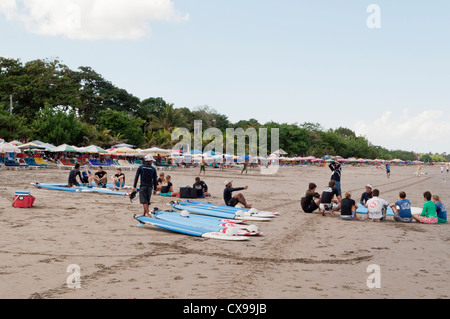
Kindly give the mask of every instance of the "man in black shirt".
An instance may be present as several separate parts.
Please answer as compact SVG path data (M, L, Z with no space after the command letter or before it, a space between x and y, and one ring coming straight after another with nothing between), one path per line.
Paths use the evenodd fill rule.
M241 203L246 208L251 208L251 205L249 205L243 195L240 193L234 196L232 196L232 192L242 190L247 190L248 186L236 188L232 188L232 181L228 180L224 182L225 187L223 195L224 199L226 205L229 206L235 207L238 203Z
M140 203L143 205L144 212L143 216L150 216L149 211L149 207L152 193L155 196L157 187L157 174L155 169L152 164L154 160L153 156L147 154L144 159L144 164L139 167L136 173L133 188L133 192L135 192L139 178L141 182L139 192Z
M372 187L369 183L367 186L366 184L366 190L361 196L360 203L364 206L366 206L367 201L373 197L372 192Z
M107 182L107 172L103 170L103 166L99 166L93 178L93 179L99 188L100 187L106 188Z
M341 195L341 179L342 167L340 163L336 161L333 161L329 166L329 167L332 172L331 178L330 179L335 181L335 187L338 191L339 195Z
M311 213L318 209L320 205L320 194L316 192L317 185L314 183L310 183L308 189L302 197L301 200L301 206L304 212L307 213ZM321 212L320 208L319 210L319 214Z
M334 216L332 212L339 211L340 209L341 196L338 191L335 187L335 181L330 179L328 187L326 187L322 193L321 198L320 209L321 209L327 212L332 216ZM333 198L336 196L336 199ZM324 212L321 214L324 215Z
M210 195L208 192L208 187L205 182L200 179L200 177L196 177L195 179L195 183L193 184L193 188L197 190L197 197L202 198Z
M83 183L83 181L80 170L80 165L81 164L77 163L74 168L70 171L68 181L68 186L71 187L76 186L80 186L80 184L76 179L77 175L79 178L81 183Z

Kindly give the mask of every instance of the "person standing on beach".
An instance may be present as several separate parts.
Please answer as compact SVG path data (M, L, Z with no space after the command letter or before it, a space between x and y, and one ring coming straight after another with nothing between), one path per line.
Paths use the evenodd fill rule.
M385 166L386 170L387 178L390 178L390 167L389 163L386 163Z
M242 171L241 172L241 176L244 172L244 170L246 175L248 172L248 162L246 159L243 165Z
M146 155L144 159L144 164L139 167L136 173L132 192L136 192L136 189L139 178L141 183L140 182L139 196L140 202L143 206L144 212L143 216L150 216L149 211L149 206L151 202L151 196L156 194L157 184L157 176L156 169L152 166L154 159L152 155Z
M341 196L341 179L342 167L340 163L336 161L330 163L329 168L330 168L332 172L331 176L331 180L335 181L335 187L338 191L338 195Z
M206 162L203 156L202 155L201 165L200 163L200 168L199 177L201 174L203 170L203 175L207 174L206 173Z

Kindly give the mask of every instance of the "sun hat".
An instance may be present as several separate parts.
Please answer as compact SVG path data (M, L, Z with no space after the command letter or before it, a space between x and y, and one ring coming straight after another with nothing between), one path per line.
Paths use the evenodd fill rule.
M231 180L225 180L224 185L225 186L229 185L227 184L234 182Z
M152 155L150 154L149 154L145 156L144 159L145 161L149 162L150 161L154 161L154 159Z
M368 188L373 189L373 188L371 184L368 184L364 187Z

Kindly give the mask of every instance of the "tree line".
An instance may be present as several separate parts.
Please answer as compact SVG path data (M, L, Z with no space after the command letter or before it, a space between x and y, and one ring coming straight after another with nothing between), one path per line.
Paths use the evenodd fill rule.
M178 142L172 139L172 131L176 128L181 127L189 129L193 136L194 120L202 120L202 129L217 128L223 132L226 139L226 128L253 128L257 130L261 128L279 128L279 146L290 155L322 157L326 155L347 157L380 158L388 160L398 158L405 160L446 161L450 160L450 154L417 154L411 151L391 150L374 145L363 136L358 136L350 129L341 127L325 130L319 123L278 123L274 122L260 123L255 119L243 120L233 123L223 114L208 106L200 106L192 110L186 107L177 107L160 97L150 97L143 100L116 86L90 67L82 66L74 71L57 59L34 60L24 63L20 60L0 57L0 137L8 141L17 139L28 140L36 139L56 145L65 144L84 146L93 144L105 147L124 142L143 148L155 146L169 148ZM10 113L10 96L12 96L13 105ZM204 140L204 146L210 141ZM270 137L268 148L270 151Z

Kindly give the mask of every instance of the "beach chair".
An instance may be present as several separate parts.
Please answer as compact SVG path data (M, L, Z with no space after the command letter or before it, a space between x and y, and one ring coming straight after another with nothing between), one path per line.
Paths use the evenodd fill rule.
M24 159L25 163L26 164L32 167L44 167L47 165L36 164L38 163L36 163L34 158L26 158Z
M40 165L51 166L57 167L55 163L48 162L46 161L42 158L35 158L35 162Z

